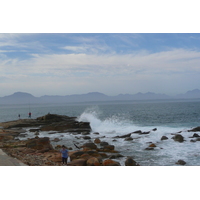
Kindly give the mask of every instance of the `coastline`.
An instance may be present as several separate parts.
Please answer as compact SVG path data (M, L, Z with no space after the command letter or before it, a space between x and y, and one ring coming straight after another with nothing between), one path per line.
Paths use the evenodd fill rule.
M46 115L35 119L22 119L0 123L0 148L6 153L10 156L18 159L28 166L62 166L60 150L62 145L56 145L54 148L51 143L50 138L46 137L40 137L40 131L55 131L67 134L67 132L73 133L76 138L76 135L80 135L84 137L88 141L87 138L91 139L90 135L91 129L89 122L78 122L75 117L70 117L61 115L51 114ZM120 166L120 163L116 159L124 156L115 150L115 145L110 145L106 142L101 142L101 140L96 138L94 142L87 142L80 146L74 144L74 148L68 146L69 152L70 162L68 162L68 166ZM21 140L19 138L24 136L26 133L26 129L29 129L34 137ZM129 165L139 165L129 157ZM97 135L99 133L93 133Z
M64 115L48 114L47 115L33 119L22 119L0 123L0 149L1 149L10 156L18 159L28 166L62 166L60 153L61 145L59 137L71 135L73 139L69 139L72 145L65 145L69 151L69 155L70 161L68 161L68 166L140 166L140 163L136 162L133 157L125 156L119 152L118 147L108 143L105 136L100 136L98 132L92 132L89 122L81 122L76 120L76 117L69 117ZM122 140L130 143L133 139L133 135L139 138L144 137L157 131L156 128L146 132L139 131L140 130L123 135L113 137L112 141ZM200 141L200 137L197 132L200 132L200 126L186 131L190 134L189 139L191 144ZM183 143L186 139L181 135L181 131L176 133L171 133L172 136L171 140L178 143ZM147 142L147 146L144 150L144 152L154 150L162 151L162 149L157 143ZM184 165L187 163L183 160L177 159L176 165ZM160 142L171 139L161 135ZM50 134L57 134L60 136L51 140ZM43 137L41 132L47 132L50 137ZM31 134L31 137L25 138L27 131ZM85 143L80 143L80 137L84 142Z

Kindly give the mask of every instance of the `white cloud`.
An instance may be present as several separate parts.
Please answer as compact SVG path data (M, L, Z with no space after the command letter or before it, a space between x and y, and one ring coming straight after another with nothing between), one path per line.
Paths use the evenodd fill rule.
M2 76L12 76L11 80L13 87L14 87L27 82L26 89L35 87L38 92L36 93L41 93L45 91L51 94L58 94L58 91L63 94L83 93L88 91L98 91L112 94L125 93L143 92L148 91L166 93L178 91L178 87L180 90L181 84L185 87L191 87L198 88L194 86L200 83L196 75L200 72L199 64L200 62L200 52L190 50L178 49L173 49L170 51L156 53L140 52L126 55L112 54L88 55L83 53L81 54L61 54L43 55L33 54L31 59L26 60L6 59L0 60L0 71Z

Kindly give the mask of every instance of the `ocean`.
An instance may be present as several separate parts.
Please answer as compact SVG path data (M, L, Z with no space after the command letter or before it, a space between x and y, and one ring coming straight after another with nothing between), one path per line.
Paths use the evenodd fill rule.
M92 129L90 136L92 141L97 137L104 141L115 146L115 150L119 151L119 153L125 156L116 160L123 166L126 158L130 156L142 166L177 166L176 162L181 159L185 161L187 166L200 166L200 141L195 142L191 142L192 136L195 132L187 132L192 128L200 126L200 99L194 100L169 100L147 101L95 102L63 104L48 104L14 105L0 105L0 122L17 120L20 113L21 118L28 118L29 110L32 114L32 118L36 118L45 115L49 113L54 114L66 115L72 117L77 117L77 121L89 121ZM40 132L40 136L46 136L51 138L53 147L59 144L64 144L68 147L75 149L74 142L78 145L89 141L84 139L79 135L74 135L70 133L62 133L49 134L49 132ZM118 138L114 139L115 136L119 136L131 133L138 130L145 132L150 131L150 133L144 135L132 134L133 140L131 141L125 141L124 138ZM181 143L176 142L172 139L172 135L179 132L184 137L185 141ZM153 142L156 146L153 150L144 150ZM23 138L24 140L28 137L36 137L27 128L27 137ZM162 135L168 137L168 140L161 140ZM56 138L60 138L61 142L52 142ZM98 131L99 135L93 134L93 133ZM152 130L156 128L156 132Z

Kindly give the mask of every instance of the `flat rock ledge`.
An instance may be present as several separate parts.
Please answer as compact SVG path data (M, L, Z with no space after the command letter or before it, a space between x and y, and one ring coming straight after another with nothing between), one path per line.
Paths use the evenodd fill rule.
M47 114L47 115L33 119L21 119L13 121L5 122L0 123L0 127L1 127L4 129L13 129L27 127L41 127L37 130L46 131L58 131L62 132L66 131L71 132L90 132L91 130L91 128L89 122L78 122L76 119L76 117L70 117L63 115L51 114Z

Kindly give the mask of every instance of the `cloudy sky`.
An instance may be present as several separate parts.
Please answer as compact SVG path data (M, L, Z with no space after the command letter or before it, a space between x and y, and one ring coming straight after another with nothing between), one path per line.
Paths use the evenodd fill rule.
M48 95L61 95L80 94L97 91L109 95L116 95L122 93L127 93L134 94L138 92L147 92L164 93L172 95L194 89L200 89L200 34L172 33L126 33L109 34L101 33L82 33L70 34L63 33L23 34L14 34L0 33L0 96L4 96L19 91L31 93L35 96Z

